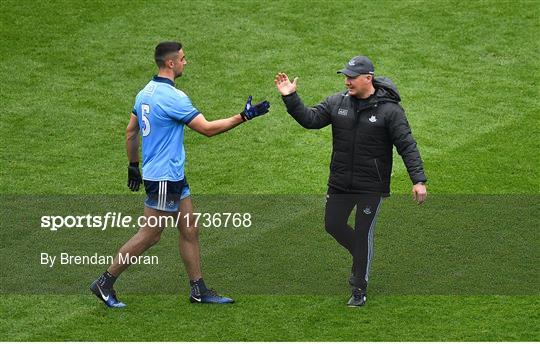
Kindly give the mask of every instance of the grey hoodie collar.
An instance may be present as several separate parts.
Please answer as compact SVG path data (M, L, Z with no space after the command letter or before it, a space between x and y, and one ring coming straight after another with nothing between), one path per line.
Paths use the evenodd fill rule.
M374 86L376 90L376 96L379 98L385 98L391 101L400 102L401 98L396 86L391 79L383 76L379 76L374 78Z

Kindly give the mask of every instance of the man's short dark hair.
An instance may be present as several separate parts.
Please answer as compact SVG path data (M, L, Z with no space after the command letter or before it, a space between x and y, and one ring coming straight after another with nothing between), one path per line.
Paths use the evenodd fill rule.
M165 61L170 54L172 53L176 53L180 50L182 49L182 44L178 42L168 41L166 42L162 42L157 45L155 49L155 61L158 67L161 68L165 66Z

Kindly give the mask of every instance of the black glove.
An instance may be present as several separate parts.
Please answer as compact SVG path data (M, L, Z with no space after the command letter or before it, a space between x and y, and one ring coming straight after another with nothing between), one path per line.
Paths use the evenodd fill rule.
M128 182L127 184L131 191L138 191L142 180L141 174L139 168L139 163L137 162L130 162L128 168Z
M269 110L270 104L268 101L264 101L256 104L254 105L251 104L252 96L249 96L245 105L245 106L244 110L240 113L244 121L250 120L258 116L266 114Z

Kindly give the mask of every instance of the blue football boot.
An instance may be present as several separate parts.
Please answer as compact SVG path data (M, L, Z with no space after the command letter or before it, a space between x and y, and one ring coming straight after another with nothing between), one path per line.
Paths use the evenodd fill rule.
M197 286L191 286L190 301L192 303L198 303L221 304L225 304L234 303L234 300L230 298L218 295L217 292L212 289L206 289L205 291L201 292Z
M91 284L90 289L95 296L103 302L104 302L107 307L112 308L122 308L127 306L118 300L114 289L106 289L100 286L97 280Z

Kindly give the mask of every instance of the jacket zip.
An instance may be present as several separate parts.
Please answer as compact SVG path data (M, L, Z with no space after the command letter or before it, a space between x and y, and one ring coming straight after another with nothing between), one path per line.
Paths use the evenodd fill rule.
M360 114L359 116L360 111L358 109L356 112L356 116L354 129L352 147L352 152L350 160L350 170L349 168L350 174L349 185L348 190L352 190L353 175L354 169L354 158L355 154L356 138L358 125Z
M352 184L353 180L354 165L355 151L356 143L357 131L360 119L360 112L361 112L370 108L378 104L376 103L372 104L369 104L368 106L357 109L356 104L353 104L356 110L356 116L353 137L352 148L352 152L350 162L350 174L349 185L348 189L352 192L353 186Z
M383 183L382 178L380 174L378 165L377 160L377 158L374 159L376 169L378 176L379 180L382 184L382 181Z

